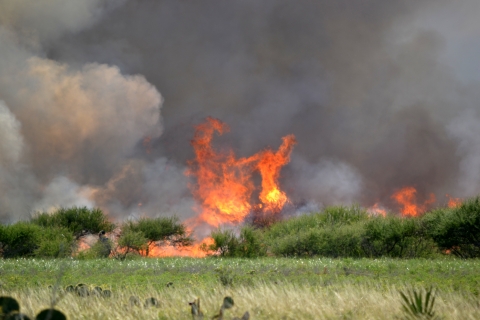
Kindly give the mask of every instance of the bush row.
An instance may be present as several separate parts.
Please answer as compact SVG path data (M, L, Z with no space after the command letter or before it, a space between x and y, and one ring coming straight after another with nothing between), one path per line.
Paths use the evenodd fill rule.
M383 257L406 258L432 257L442 254L451 254L464 258L480 257L480 199L477 197L466 201L456 208L442 208L431 211L420 217L408 218L391 215L386 217L369 215L367 211L358 207L330 207L319 213L313 213L280 221L264 229L255 229L251 226L244 226L238 234L230 230L216 230L211 234L215 242L206 249L222 256L243 257L263 256L267 255L293 257L323 256L332 257Z
M98 235L98 240L89 250L81 252L77 257L82 258L92 258L107 257L111 255L124 259L129 253L148 255L150 246L156 244L165 244L183 246L192 244L192 240L186 231L185 226L174 217L164 217L152 219L144 218L134 221L127 221L121 226L122 232L116 244L105 237L105 233L114 230L115 225L109 221L107 216L99 209L76 208L62 208L53 213L38 213L28 221L23 221L10 225L0 225L0 257L8 258L25 257L69 257L77 251L78 240L83 236L90 234Z

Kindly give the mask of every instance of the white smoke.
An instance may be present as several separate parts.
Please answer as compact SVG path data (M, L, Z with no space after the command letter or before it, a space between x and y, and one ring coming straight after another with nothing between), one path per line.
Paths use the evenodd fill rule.
M93 26L107 13L124 4L124 0L87 0L83 1L51 0L30 1L18 0L1 0L0 6L0 100L0 175L0 201L0 219L10 221L27 217L33 210L48 210L60 206L96 206L95 200L102 197L100 190L107 190L112 193L110 181L119 175L135 154L137 146L145 137L156 138L162 134L160 111L163 100L159 92L142 75L123 75L119 68L111 65L92 63L69 65L46 57L46 46L62 38Z

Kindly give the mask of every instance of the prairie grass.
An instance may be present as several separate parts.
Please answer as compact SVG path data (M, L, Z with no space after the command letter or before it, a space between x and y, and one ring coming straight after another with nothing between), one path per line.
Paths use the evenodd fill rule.
M296 259L290 258L232 259L218 258L197 259L185 258L142 259L122 261L110 259L89 260L59 259L0 259L0 295L7 295L18 299L22 312L32 316L50 305L53 294L50 287L58 283L61 288L85 282L92 290L96 285L112 291L112 298L105 298L93 296L80 297L72 293L66 293L56 306L71 319L191 319L189 303L197 298L201 298L201 306L207 320L217 313L225 296L232 296L236 306L226 311L226 320L241 316L248 309L252 319L405 319L400 291L433 287L437 289L434 311L444 319L480 319L480 259L462 260L450 257L441 259L338 259L322 258ZM129 303L130 296L137 296L142 303L152 296L160 301L161 306L157 308L132 307Z
M166 289L142 288L140 293L133 288L117 291L111 298L93 297L80 297L73 294L66 294L56 307L66 314L69 319L191 319L188 302L200 297L202 309L207 318L211 318L218 310L224 297L228 295L234 298L235 306L228 310L226 320L241 315L248 310L253 319L404 319L399 291L406 288L394 286L379 287L350 284L332 287L326 287L285 283L259 283L252 286L242 286L227 288L220 285L208 288L196 288ZM480 319L480 308L478 300L452 291L438 293L435 306L436 313L444 319ZM40 310L48 307L51 296L51 290L42 288L16 290L8 293L21 302L21 311L32 316ZM151 297L157 298L160 302L160 308L152 307L130 306L129 297L133 295L139 297L142 302Z

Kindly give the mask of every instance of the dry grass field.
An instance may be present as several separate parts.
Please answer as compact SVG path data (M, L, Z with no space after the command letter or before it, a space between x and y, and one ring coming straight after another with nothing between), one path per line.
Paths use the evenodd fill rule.
M244 259L194 259L182 258L148 259L143 258L124 262L110 259L81 261L72 259L58 260L40 260L36 259L0 260L0 295L15 297L20 303L22 312L31 316L48 307L54 297L59 298L56 308L62 311L71 319L192 319L189 303L200 297L204 319L210 319L217 314L225 296L231 296L236 304L226 311L224 319L240 317L248 310L251 319L407 319L406 314L402 307L400 292L410 292L415 288L419 293L431 286L436 288L434 312L441 319L480 319L479 285L480 281L480 260L440 259L431 260L359 259L288 259L284 258ZM112 292L112 297L92 295L83 297L65 290L66 285L84 283L92 290L96 285ZM151 296L159 301L159 307L145 307L143 302ZM130 296L138 297L141 305L131 305Z

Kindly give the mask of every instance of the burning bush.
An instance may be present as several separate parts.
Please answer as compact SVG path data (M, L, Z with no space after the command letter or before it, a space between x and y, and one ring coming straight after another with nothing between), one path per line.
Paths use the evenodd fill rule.
M122 235L119 240L119 245L121 240L126 235L130 236L134 233L139 234L135 237L140 238L140 234L145 240L146 247L145 250L145 255L148 256L151 250L161 241L163 245L178 246L188 246L192 244L193 240L187 233L185 225L178 222L178 218L174 217L160 217L155 219L143 218L137 221L129 221L122 227Z

